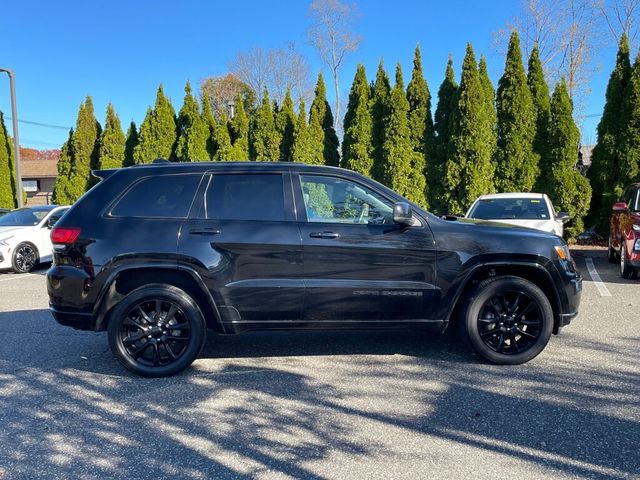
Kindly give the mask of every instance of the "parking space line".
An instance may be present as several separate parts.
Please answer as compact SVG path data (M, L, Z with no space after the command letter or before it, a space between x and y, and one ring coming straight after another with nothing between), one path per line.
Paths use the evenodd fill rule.
M612 296L608 289L602 280L594 265L592 258L588 257L584 259L585 261L589 274L597 289L601 297L610 297Z
M16 275L12 275L12 276L8 278L4 278L0 279L0 282L4 282L18 279L22 278L26 278L35 276L39 276L35 274L18 274Z

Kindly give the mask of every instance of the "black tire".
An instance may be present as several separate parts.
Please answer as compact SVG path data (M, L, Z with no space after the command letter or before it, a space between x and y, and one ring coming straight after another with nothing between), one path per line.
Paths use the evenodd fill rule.
M467 343L485 359L495 364L514 365L525 363L537 356L546 346L552 334L554 319L553 310L547 297L541 289L530 281L514 276L502 276L488 279L481 282L471 291L466 300L462 313L460 328Z
M621 240L620 254L620 273L622 278L626 279L630 279L635 273L635 269L631 266L626 257L626 254L624 250L624 240Z
M611 238L609 238L608 249L608 262L614 264L618 262L617 251L613 248Z
M114 309L110 316L108 328L108 339L110 348L122 365L129 370L139 375L149 377L160 377L173 375L187 368L197 357L205 344L206 336L206 323L203 315L196 303L186 292L172 285L160 284L151 284L139 288L129 293Z
M32 244L28 242L22 242L14 250L12 257L12 268L15 273L28 273L34 269L39 263L39 254L37 248Z

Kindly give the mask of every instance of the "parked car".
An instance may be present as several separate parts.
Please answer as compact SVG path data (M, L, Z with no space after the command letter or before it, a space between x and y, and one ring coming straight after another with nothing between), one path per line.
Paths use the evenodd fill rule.
M10 209L0 208L0 217L7 213L11 211Z
M0 217L0 269L12 269L17 273L26 273L34 269L39 263L52 261L52 245L50 237L50 229L69 207L61 207L54 205L21 208L13 210Z
M465 217L470 218L486 220L542 230L562 237L564 223L569 220L569 215L565 212L556 213L550 198L546 194L532 193L499 193L479 196L466 213Z
M630 278L637 275L640 265L640 182L629 186L625 189L621 200L613 205L613 211L611 216L608 255L609 261L613 263L619 262L620 268L620 273L623 278Z
M576 317L583 283L563 239L548 233L487 222L459 219L448 221L427 212L382 185L354 172L337 168L289 163L161 163L94 172L102 181L76 203L51 232L55 262L46 275L51 311L59 323L83 330L107 330L109 344L119 361L133 372L151 377L174 374L192 363L204 345L207 327L222 335L254 330L391 328L423 328L442 331L456 322L473 348L487 360L500 364L521 364L540 354L552 335Z

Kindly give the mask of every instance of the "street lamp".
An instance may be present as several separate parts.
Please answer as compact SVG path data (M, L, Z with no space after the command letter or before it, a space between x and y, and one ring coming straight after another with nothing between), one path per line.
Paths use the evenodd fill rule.
M20 149L19 144L18 121L15 92L15 74L11 69L1 68L0 66L0 72L4 72L8 74L10 82L11 103L12 113L13 135L15 155L16 187L16 197L17 207L20 208L23 206L22 195L22 185L20 169Z

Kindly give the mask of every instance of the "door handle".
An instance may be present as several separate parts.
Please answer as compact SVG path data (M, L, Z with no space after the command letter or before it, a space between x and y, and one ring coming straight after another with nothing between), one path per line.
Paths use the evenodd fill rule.
M194 235L200 235L209 236L216 235L222 233L220 232L222 231L211 228L194 228L189 231L189 234Z
M310 237L315 238L332 239L336 239L340 237L340 233L330 232L314 232L310 234Z

